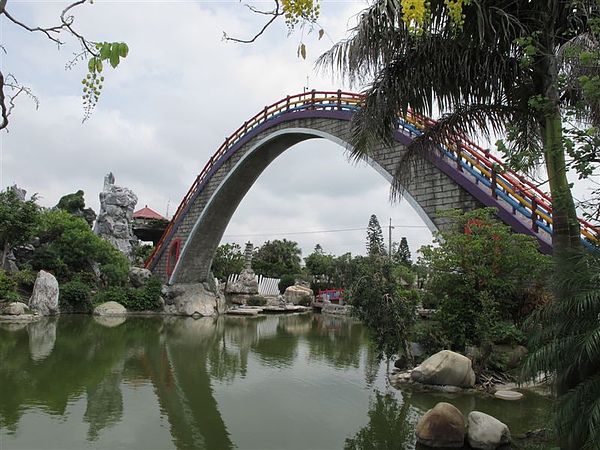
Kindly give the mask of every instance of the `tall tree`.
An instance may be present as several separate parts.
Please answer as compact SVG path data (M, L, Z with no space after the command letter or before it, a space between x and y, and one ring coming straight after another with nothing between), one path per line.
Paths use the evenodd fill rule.
M280 240L266 241L262 246L255 251L252 263L253 270L258 274L269 277L279 278L283 275L295 275L299 273L301 269L300 265L301 259L301 250L296 242L284 239Z
M372 256L381 255L385 255L386 251L384 241L382 229L379 223L377 216L374 214L372 214L369 220L367 230L366 247L368 255Z
M565 140L563 114L569 114L585 126L582 135L597 136L600 117L598 43L599 3L595 0L402 0L398 1L376 0L361 15L351 37L337 44L319 60L320 67L331 67L356 84L367 82L366 97L353 120L353 154L358 159L368 157L377 143L392 144L398 116L410 111L427 116L440 111L440 120L424 129L422 135L413 141L399 161L395 175L394 194L399 194L414 172L412 162L429 152L433 152L450 137L503 135L505 139L501 146L511 162L525 169L540 161L545 164L553 205L552 220L555 269L558 274L568 271L573 262L571 258L581 246L580 230L570 185L567 176L567 144L577 146L577 139ZM558 361L558 395L562 396L576 388L587 374L574 371ZM579 449L588 436L562 435L565 448ZM557 285L554 292L556 303L568 298L568 285ZM600 427L600 413L590 423L592 428ZM597 146L588 156L590 162L597 153ZM568 434L571 427L559 427Z
M16 188L8 188L4 191L0 193L0 245L2 246L0 250L0 268L4 268L6 263L6 258L14 247L26 243L31 238L36 227L40 219L39 208L35 202L35 196L28 200L20 198L16 191Z
M227 243L218 247L213 258L211 269L215 277L222 281L227 280L228 276L232 274L239 274L244 269L245 257L239 244L235 243L231 244Z
M392 257L395 263L409 267L412 265L411 254L409 245L406 237L402 237L400 242L398 245L396 252L393 253Z

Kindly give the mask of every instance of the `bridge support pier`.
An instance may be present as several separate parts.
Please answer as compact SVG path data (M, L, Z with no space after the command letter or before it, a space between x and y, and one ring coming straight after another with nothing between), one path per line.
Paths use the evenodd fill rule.
M215 284L211 285L207 282L201 283L182 283L164 287L163 293L165 297L165 312L175 315L212 317L224 313L225 309L225 298L223 293L219 292Z

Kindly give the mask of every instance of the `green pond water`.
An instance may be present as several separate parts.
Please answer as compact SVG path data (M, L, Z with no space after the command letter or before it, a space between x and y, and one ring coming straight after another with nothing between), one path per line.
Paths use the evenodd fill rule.
M440 401L450 402L466 413L475 409L495 416L507 424L514 435L544 426L551 403L547 398L529 393L521 401L509 402L478 395L447 395L399 390L386 384L385 364L377 364L368 346L366 331L358 321L315 314L246 317L192 318L170 317L132 317L103 321L87 316L59 316L24 325L0 324L0 449L344 449L415 449L414 425L425 412Z

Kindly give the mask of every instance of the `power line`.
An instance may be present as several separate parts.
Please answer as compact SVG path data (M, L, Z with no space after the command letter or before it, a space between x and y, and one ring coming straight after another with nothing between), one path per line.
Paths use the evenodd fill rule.
M268 232L256 234L227 234L222 237L224 238L245 238L250 237L273 236L287 236L296 235L315 234L334 233L338 232L361 231L366 231L368 227L361 227L359 228L333 229L329 230L306 231L286 232ZM427 228L427 225L394 225L394 228Z

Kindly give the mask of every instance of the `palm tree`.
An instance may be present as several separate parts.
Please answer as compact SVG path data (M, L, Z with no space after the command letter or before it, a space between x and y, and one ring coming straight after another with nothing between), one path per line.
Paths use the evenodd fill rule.
M556 273L566 273L581 253L572 251L581 248L580 232L573 197L567 177L567 164L563 114L574 112L579 123L597 127L600 120L599 88L588 81L599 79L600 67L597 54L600 7L596 0L395 0L376 0L361 14L350 38L337 44L319 59L318 66L323 69L331 68L354 84L367 83L365 100L353 118L352 155L356 160L367 157L379 142L391 144L398 117L410 111L430 117L438 110L441 118L410 144L396 168L392 194L397 197L410 180L413 163L428 152L434 152L449 136L485 137L497 135L506 137L504 149L511 162L528 169L543 161L547 173L553 204L553 246ZM560 397L581 387L587 376L572 369L578 366L554 365L559 372L557 391ZM569 285L562 283L555 287L555 305L570 298ZM592 424L600 428L600 413L595 413ZM558 429L568 434L572 431L563 427Z
M442 112L441 118L412 143L396 168L394 194L399 195L411 175L411 163L425 152L432 151L449 136L505 135L512 160L528 164L544 161L547 171L553 203L553 245L558 256L568 248L580 245L579 227L566 173L567 169L560 111L582 100L581 86L577 83L562 83L561 67L582 68L570 53L559 50L576 43L580 51L598 47L592 26L600 14L596 0L553 0L541 1L519 0L478 0L451 2L462 4L463 21L450 19L445 0L430 0L427 18L418 28L405 24L402 7L407 0L378 0L363 12L350 38L337 44L320 58L317 64L321 68L332 68L355 84L369 82L361 110L355 115L353 123L352 156L358 159L368 156L377 142L391 143L398 116L411 111L431 117L436 109ZM598 101L587 103L583 112L594 124L598 122ZM586 67L598 75L598 64Z
M558 433L567 449L600 449L600 367L600 255L596 253L586 252L580 254L575 263L558 277L558 285L571 294L560 302L553 302L546 308L536 311L528 320L529 325L533 330L533 337L530 342L531 353L523 369L526 376L533 378L539 376L541 371L549 377L557 377L557 385L567 385L574 379L579 380L578 384L558 397L556 408L556 424Z

